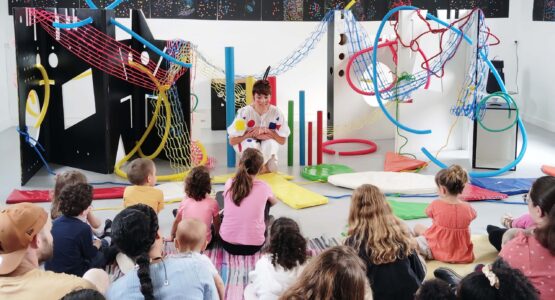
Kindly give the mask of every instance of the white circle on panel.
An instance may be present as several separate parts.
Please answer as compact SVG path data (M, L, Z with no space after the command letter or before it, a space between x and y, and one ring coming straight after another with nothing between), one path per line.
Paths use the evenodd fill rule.
M50 66L50 67L55 68L57 67L59 62L58 59L57 55L55 53L51 53L48 57L48 62Z
M128 61L131 62L133 61L133 55L130 51L128 54Z
M143 65L147 65L148 64L150 60L148 52L144 51L141 54L141 62Z

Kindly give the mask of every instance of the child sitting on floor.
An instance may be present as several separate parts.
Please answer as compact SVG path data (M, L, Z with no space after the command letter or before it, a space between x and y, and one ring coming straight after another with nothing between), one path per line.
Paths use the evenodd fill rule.
M368 184L363 184L355 190L352 197L348 220L349 229L345 244L354 248L367 267L366 274L373 291L375 299L387 299L412 300L421 283L425 276L425 269L416 251L415 243L410 234L408 227L398 218L394 214L383 193L375 186Z
M179 253L174 257L179 257L191 260L196 263L199 267L209 269L213 276L215 285L218 291L219 297L222 300L224 299L225 288L223 282L215 267L209 258L200 252L206 247L206 226L203 222L193 219L184 219L178 224L176 232L175 245L176 248Z
M154 188L156 181L156 168L154 163L152 160L145 158L137 158L131 162L128 168L128 174L127 172L128 179L133 186L129 186L125 188L123 197L124 203L124 207L128 207L137 204L144 204L153 208L156 213L158 213L164 208L164 198L163 193L161 190Z
M61 190L66 186L78 183L87 183L87 179L85 175L78 171L74 170L70 170L56 175L54 189L51 196L51 219L54 220L62 215L59 208L59 198ZM101 229L101 220L95 216L91 210L87 216L86 215L87 222L91 227L96 236L102 237L106 234L107 236L111 224L111 220L107 219L106 221L104 230Z
M199 166L192 169L185 180L185 188L186 198L182 200L172 227L171 236L171 240L175 239L177 225L184 219L196 219L203 222L206 226L206 241L208 245L212 240L212 229L217 234L220 226L219 207L215 199L209 196L211 189L211 181L208 169L203 166Z
M296 281L303 269L307 258L306 249L307 251L306 240L300 232L298 224L293 220L282 216L273 222L270 229L270 237L268 251L257 262L254 270L249 273L249 278L250 282L245 289L244 295L245 300L254 299L278 299L283 292Z
M468 176L465 170L461 167L457 165L453 165L438 172L435 177L435 181L438 187L440 198L432 202L426 210L426 214L431 218L433 222L432 226L428 228L418 223L414 229L420 253L427 259L433 259L445 262L454 263L469 263L474 260L473 247L470 237L469 225L477 216L476 212L468 203L463 201L458 198L468 181Z
M108 237L102 240L93 240L91 227L86 222L86 217L92 208L91 206L92 198L92 186L85 183L77 183L77 184L65 186L62 190L59 196L59 208L63 215L54 220L51 232L53 237L54 251L52 259L45 263L45 269L50 271L59 272L81 276L88 270L92 268L105 268L107 261L112 260L115 255L115 249L109 249L110 242Z

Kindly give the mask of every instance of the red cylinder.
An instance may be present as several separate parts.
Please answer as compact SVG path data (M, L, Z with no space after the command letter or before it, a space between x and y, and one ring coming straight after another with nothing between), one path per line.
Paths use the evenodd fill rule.
M269 76L267 79L269 82L271 86L271 96L270 103L275 106L276 104L277 106L277 81L275 76Z
M323 164L322 163L322 153L323 133L323 112L318 110L317 115L317 165Z
M312 135L312 122L308 122L308 137L307 141L308 145L307 149L308 155L308 166L311 166L312 164L312 153L313 149L312 142L313 142Z

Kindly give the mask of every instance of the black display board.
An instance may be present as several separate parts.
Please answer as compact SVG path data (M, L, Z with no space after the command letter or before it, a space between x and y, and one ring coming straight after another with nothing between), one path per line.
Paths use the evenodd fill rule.
M547 21L554 22L555 20L555 0L534 0L533 13L533 21Z
M216 20L269 21L320 21L328 10L335 8L343 8L351 0L132 0L128 0L121 3L116 9L116 17L128 17L130 9L141 9L147 18L194 19ZM381 20L390 9L400 4L409 4L427 10L432 14L436 15L438 9L445 9L454 10L456 15L448 17L455 18L458 14L458 10L464 9L481 8L487 18L508 18L509 12L509 0L414 0L410 1L392 0L359 0L351 9L358 20L367 21ZM84 0L9 0L10 15L13 7L50 7L89 8ZM535 0L539 7L537 17L534 13L534 20L546 20L555 18L555 0ZM110 4L113 0L93 0L97 7L102 8ZM543 9L550 6L551 9Z

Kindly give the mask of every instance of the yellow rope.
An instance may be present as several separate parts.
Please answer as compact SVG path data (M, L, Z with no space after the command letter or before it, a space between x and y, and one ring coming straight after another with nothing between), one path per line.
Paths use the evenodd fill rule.
M46 113L48 109L50 98L50 88L51 82L45 69L41 64L36 64L34 67L38 69L40 72L43 78L42 82L44 83L44 98L43 105L42 107L36 123L34 126L35 128L39 128L43 121L45 117Z

